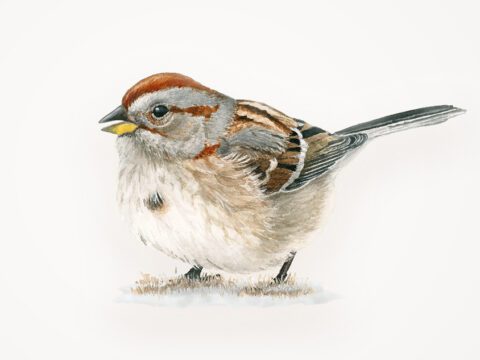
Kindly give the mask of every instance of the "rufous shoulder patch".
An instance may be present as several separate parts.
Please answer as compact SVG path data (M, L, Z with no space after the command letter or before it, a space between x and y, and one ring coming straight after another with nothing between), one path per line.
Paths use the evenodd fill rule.
M217 150L220 146L220 144L216 144L212 145L206 145L202 151L198 154L196 155L194 159L196 160L208 157L216 153Z

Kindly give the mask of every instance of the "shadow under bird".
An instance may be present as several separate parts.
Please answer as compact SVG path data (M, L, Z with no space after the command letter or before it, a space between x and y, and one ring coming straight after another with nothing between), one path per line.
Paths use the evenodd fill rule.
M304 246L308 235L318 227L334 173L345 160L376 137L416 127L438 124L465 111L449 105L427 107L400 113L352 126L333 133L287 115L263 103L245 100L236 100L203 85L184 75L173 73L160 73L143 79L127 91L120 106L99 121L102 123L118 121L102 130L118 135L117 142L120 164L118 199L121 210L136 235L142 242L193 266L185 276L198 279L203 268L235 273L249 273L276 267L280 269L275 281L284 281L297 250Z

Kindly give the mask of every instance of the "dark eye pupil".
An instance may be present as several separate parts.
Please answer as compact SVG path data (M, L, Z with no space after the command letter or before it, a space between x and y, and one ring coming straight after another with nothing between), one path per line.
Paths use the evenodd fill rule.
M154 116L158 118L163 116L168 112L168 108L166 106L160 105L158 105L154 107L152 112Z

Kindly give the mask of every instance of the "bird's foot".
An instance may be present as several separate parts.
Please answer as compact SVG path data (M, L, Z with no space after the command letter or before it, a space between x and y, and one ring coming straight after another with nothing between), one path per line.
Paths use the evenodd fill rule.
M287 279L289 275L285 272L286 273L280 273L275 277L273 278L273 282L276 284L280 284L285 282Z
M188 272L184 274L184 277L190 280L200 280L200 278L201 272L203 268L200 266L193 266Z
M296 254L296 252L292 251L289 256L285 262L282 266L279 272L275 278L273 279L274 283L278 284L283 283L287 280L288 276L288 271L291 265Z

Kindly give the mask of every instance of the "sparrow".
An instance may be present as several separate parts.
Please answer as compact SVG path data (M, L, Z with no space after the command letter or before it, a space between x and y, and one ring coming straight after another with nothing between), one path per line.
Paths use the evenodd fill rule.
M333 176L345 161L376 137L416 127L438 124L465 111L450 105L425 107L388 116L349 127L336 132L329 132L306 122L289 116L261 102L234 99L203 85L189 77L176 73L159 73L139 81L124 94L121 105L101 119L99 123L116 122L102 130L117 135L117 147L119 158L118 201L122 214L139 240L173 258L183 261L192 267L184 276L198 280L203 268L241 274L276 268L281 268L274 280L280 282L285 280L296 252L305 246L309 235L318 227L325 212L325 203L330 192Z

